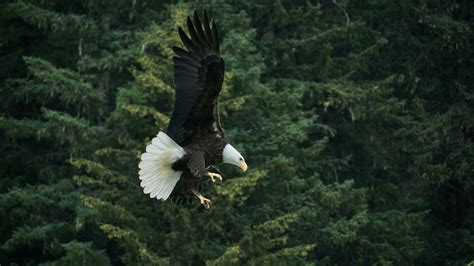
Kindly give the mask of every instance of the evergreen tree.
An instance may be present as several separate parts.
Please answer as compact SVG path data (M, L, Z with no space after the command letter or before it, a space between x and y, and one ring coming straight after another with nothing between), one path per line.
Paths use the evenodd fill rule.
M239 265L243 264L392 265L436 264L463 265L474 262L473 171L473 69L473 7L469 1L285 1L211 1L187 2L134 0L106 1L7 1L0 2L0 54L2 61L0 77L0 264L162 265L177 264ZM145 147L158 132L166 130L174 102L172 46L181 44L176 30L194 10L207 10L217 22L226 69L224 85L220 98L221 120L227 136L246 158L250 168L244 175L230 167L222 166L224 181L220 186L205 182L202 192L215 203L210 210L203 209L194 197L178 202L159 202L144 195L139 185L137 164Z
M2 54L9 64L25 64L20 73L11 74L8 69L2 70L1 103L2 112L0 123L2 144L1 155L1 211L2 215L1 252L1 263L31 263L52 262L61 264L80 259L85 263L92 260L106 265L118 259L107 248L107 234L117 236L119 230L96 221L101 217L95 209L88 207L98 202L84 196L82 191L85 184L106 188L106 182L123 183L123 175L115 176L112 171L101 167L100 163L90 160L95 151L103 146L108 130L104 122L113 107L116 88L132 77L125 69L133 64L139 48L134 41L136 29L146 21L149 14L144 2L103 3L99 1L76 1L65 4L60 1L37 3L26 1L18 1L11 3L2 3L2 25L12 25L12 29L6 31L6 48ZM100 179L92 179L74 168L81 168L90 174L102 170ZM124 209L115 206L115 215ZM143 250L144 257L148 253Z

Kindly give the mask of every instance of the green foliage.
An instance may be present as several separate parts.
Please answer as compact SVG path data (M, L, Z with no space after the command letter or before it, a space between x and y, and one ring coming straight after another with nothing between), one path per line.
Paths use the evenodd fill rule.
M473 5L468 1L240 1L205 1L185 3L140 0L100 1L7 1L0 3L1 60L0 83L0 264L107 265L173 265L177 264L238 265L245 264L336 265L466 265L474 261L474 193L473 98ZM211 210L204 210L193 196L181 202L157 202L143 194L139 185L137 164L146 144L168 125L174 101L172 46L180 44L176 28L184 25L186 16L196 9L207 9L217 22L226 66L225 80L220 99L221 121L229 139L245 156L250 168L244 175L232 167L222 166L224 181L219 187L204 182L202 193L214 201Z
M72 242L66 244L62 244L62 246L66 251L66 255L60 259L52 262L48 262L48 264L55 265L88 265L92 264L97 265L109 265L110 261L106 255L103 252L92 249L92 245L90 242L86 243L83 243L75 241L70 241Z

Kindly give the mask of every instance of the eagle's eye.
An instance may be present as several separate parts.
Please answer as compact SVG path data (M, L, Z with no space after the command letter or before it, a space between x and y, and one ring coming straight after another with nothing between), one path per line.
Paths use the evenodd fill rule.
M243 161L243 158L239 158L240 161Z

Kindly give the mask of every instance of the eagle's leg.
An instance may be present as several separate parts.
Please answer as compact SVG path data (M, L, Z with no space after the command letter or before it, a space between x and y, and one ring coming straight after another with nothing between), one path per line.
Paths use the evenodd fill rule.
M217 184L221 183L223 179L221 175L220 174L208 172L208 175L211 179L213 183L217 183Z
M194 189L190 191L200 200L200 201L203 206L207 209L209 209L212 203L211 200L208 199L203 196L202 195L200 192Z

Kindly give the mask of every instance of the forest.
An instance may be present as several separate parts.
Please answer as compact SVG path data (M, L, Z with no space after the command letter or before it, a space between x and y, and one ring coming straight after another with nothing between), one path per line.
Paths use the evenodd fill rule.
M0 265L418 265L474 265L474 3L469 0L253 0L154 1L150 0L0 0ZM201 192L213 200L212 208L205 210L196 198L188 202L158 201L143 193L138 176L138 164L145 147L158 132L166 130L174 104L172 45L182 46L177 30L194 10L207 11L218 27L221 53L226 65L224 84L220 97L220 117L227 137L246 159L249 169L245 174L235 167L221 165L224 181L219 185L206 182Z

